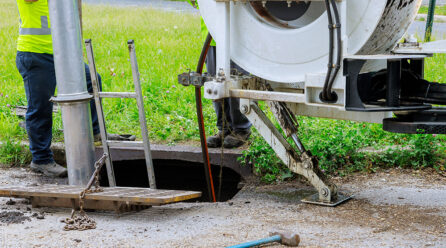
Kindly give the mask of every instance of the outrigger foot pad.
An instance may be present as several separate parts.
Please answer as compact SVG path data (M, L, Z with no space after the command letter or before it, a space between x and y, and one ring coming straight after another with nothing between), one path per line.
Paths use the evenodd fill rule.
M338 193L336 199L330 202L322 201L319 198L319 193L315 193L317 194L312 195L301 200L301 201L305 203L318 205L331 207L335 207L353 198L355 196L353 195L347 195L342 193Z

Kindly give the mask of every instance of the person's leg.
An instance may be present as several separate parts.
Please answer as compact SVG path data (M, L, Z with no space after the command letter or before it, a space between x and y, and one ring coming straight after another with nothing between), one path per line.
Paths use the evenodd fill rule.
M96 135L100 133L100 131L98 119L97 112L94 99L93 98L90 102L91 116L92 120L93 134ZM92 84L90 72L89 68L87 64L85 64L86 77L87 85L87 89L89 93L93 93L93 89ZM102 84L101 77L98 73L98 77L99 89L102 90Z
M216 76L216 48L215 46L211 46L208 52L206 59L206 65L208 73L212 76ZM217 117L217 121L216 125L219 131L222 131L223 125L223 105L221 100L217 101L214 101L213 104L215 112ZM226 113L229 113L229 108L227 99L224 99L225 114L226 116L225 130L229 130L229 126L228 123L231 123L229 119L231 117Z
M222 99L224 100L213 101L213 104L217 119L216 125L219 131L225 131L225 134L231 131L232 130L231 125L232 122L230 110L229 99Z
M229 125L227 121L223 126L223 108L222 101L214 101L213 104L217 119L216 125L219 131L216 135L209 137L207 140L208 147L213 148L220 147L223 141L223 136L229 133ZM216 75L216 46L211 46L208 52L206 59L206 65L208 74L212 76ZM224 101L225 105L225 113L229 108L227 101ZM226 130L222 130L225 125L224 129Z
M230 120L230 128L234 131L226 137L223 144L225 148L231 148L238 147L244 144L247 140L251 134L250 129L252 125L246 116L240 112L240 100L237 98L229 98L225 99L228 103L229 108L228 109L228 115L231 117L227 119ZM246 75L250 74L244 70L236 64L231 61L231 69L236 69L238 73Z
M227 99L229 107L229 108L228 112L231 118L230 117L231 123L231 127L236 133L241 132L249 132L250 129L252 125L246 116L241 113L240 108L240 99L238 98L229 98Z
M211 46L208 51L208 53L205 61L206 63L207 73L211 75L212 76L216 76L216 48L215 46Z
M26 127L30 145L30 150L32 154L32 162L30 165L31 169L37 172L41 172L48 176L59 177L67 177L67 169L55 163L51 149L50 150L52 135L52 117L53 103L49 100L54 94L56 83L53 56L48 54L27 53L17 52L16 65L23 78L24 82L25 91L28 103L28 109L26 115Z
M18 69L23 78L24 82L25 91L28 103L28 107L26 115L26 128L29 139L33 162L36 164L46 164L54 162L53 154L50 148L52 136L52 115L53 103L49 101L54 94L56 84L55 77L54 64L51 56L31 53L17 52L16 64Z
M245 115L242 114L239 109L240 105L240 102L238 98L229 98L230 114L232 122L231 123L231 128L234 130L224 139L223 146L226 148L233 148L241 146L247 141L251 133L250 129L252 125Z

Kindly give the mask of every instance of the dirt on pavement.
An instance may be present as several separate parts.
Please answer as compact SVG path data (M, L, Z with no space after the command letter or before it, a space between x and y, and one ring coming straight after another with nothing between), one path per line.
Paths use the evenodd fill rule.
M312 188L299 180L273 185L263 185L252 179L231 201L219 203L181 203L150 208L143 211L118 215L113 212L93 212L88 214L97 221L97 229L86 231L62 231L63 225L60 220L70 215L70 210L51 208L30 209L29 201L14 198L15 204L7 205L8 198L0 198L1 214L8 212L18 212L29 218L16 224L0 222L0 247L223 247L268 236L269 232L274 229L284 229L299 233L301 240L301 247L446 247L446 178L431 170L419 171L408 171L395 169L371 174L357 174L342 178L333 178L343 192L348 192L355 195L354 199L335 208L317 206L300 203L300 199L312 193ZM36 174L24 169L0 169L0 185L32 185L46 183L54 183L65 184L65 180L55 180ZM42 219L33 217L42 215L46 217ZM277 245L267 247L283 247Z

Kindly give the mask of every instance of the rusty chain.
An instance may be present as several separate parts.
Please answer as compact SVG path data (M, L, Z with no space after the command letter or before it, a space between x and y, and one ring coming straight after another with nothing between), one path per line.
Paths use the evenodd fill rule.
M89 182L84 190L79 193L79 210L77 215L74 207L70 217L60 221L66 224L62 230L67 231L75 230L82 231L96 228L96 221L88 216L84 210L84 201L86 194L91 193L103 192L103 190L99 184L99 175L100 171L106 160L109 154L104 153L102 157L94 164L95 170ZM93 184L94 188L92 189Z

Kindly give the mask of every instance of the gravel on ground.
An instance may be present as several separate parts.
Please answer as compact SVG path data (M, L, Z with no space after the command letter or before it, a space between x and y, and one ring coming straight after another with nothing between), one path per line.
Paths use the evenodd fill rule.
M359 174L333 179L343 192L348 192L355 195L354 199L335 208L322 207L300 203L300 199L312 192L312 188L299 180L271 185L264 185L253 179L230 201L218 203L206 203L192 202L153 207L139 212L127 213L118 215L112 212L92 212L88 214L97 221L97 230L64 232L60 220L70 215L70 209L44 208L32 209L27 200L13 199L14 204L6 204L10 199L0 198L0 247L222 247L265 237L274 229L282 229L297 232L301 238L301 247L443 247L446 243L446 178L432 170L416 171L408 171L395 169L371 174ZM65 180L54 180L27 170L14 168L0 170L0 185L32 185L46 183L54 183L65 184ZM22 221L2 221L1 215L6 212L12 212L20 218L25 217Z

